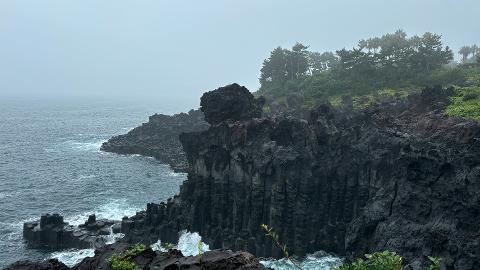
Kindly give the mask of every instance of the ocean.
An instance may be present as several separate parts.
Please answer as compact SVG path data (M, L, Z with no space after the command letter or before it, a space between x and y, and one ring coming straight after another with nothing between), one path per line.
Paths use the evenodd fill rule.
M148 121L148 116L157 113L173 114L188 108L174 107L173 103L157 104L115 102L111 100L46 102L33 101L0 101L0 269L18 260L41 260L51 258L57 258L71 266L86 256L93 256L93 250L85 250L41 251L27 248L22 237L22 227L24 222L40 218L41 213L59 213L71 224L79 224L84 222L90 214L96 214L98 218L120 219L145 208L147 203L164 201L178 192L181 184L186 178L185 174L175 173L167 166L151 158L134 155L121 155L99 151L101 144L112 136L125 133L144 122ZM340 259L322 253L316 257L307 257L306 264L315 267L306 269L329 269L331 265L339 264ZM185 232L180 238L184 252L196 248L198 234ZM276 269L287 269L292 268L287 263L275 260L268 260L264 263Z

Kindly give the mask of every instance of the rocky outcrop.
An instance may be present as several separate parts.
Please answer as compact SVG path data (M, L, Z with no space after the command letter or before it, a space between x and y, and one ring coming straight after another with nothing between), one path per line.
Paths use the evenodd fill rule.
M116 221L104 219L96 220L95 215L91 215L85 223L78 226L70 225L63 221L63 217L58 214L46 214L41 216L40 221L25 222L23 228L23 236L29 247L36 248L61 249L72 248L84 248L101 247L106 244L108 235L119 232L120 228L120 221Z
M287 245L291 254L303 255L318 250L324 250L351 257L386 249L401 253L413 269L425 264L426 256L440 256L446 266L457 269L480 269L480 225L477 221L480 214L480 128L478 122L445 116L441 111L448 101L446 89L427 89L405 102L397 99L359 112L351 110L338 111L328 106L322 106L312 112L308 120L286 117L250 118L245 116L240 119L231 116L230 107L210 108L223 102L204 102L202 108L213 125L206 131L181 134L180 140L187 155L189 166L188 180L182 184L180 194L165 203L148 205L147 210L122 221L122 229L128 241L152 243L159 240L174 242L178 232L183 229L198 231L213 248L229 247L238 250L247 250L259 256L281 255L260 230L260 223L270 224ZM223 100L224 91L209 92L208 100Z
M168 252L160 252L147 248L147 249L135 255L131 260L139 269L150 270L174 269L209 270L226 270L244 269L261 270L265 269L254 256L246 252L235 252L228 250L220 250L208 251L200 255L184 257L180 251L176 250L171 250ZM121 254L129 248L129 245L124 243L118 243L109 245L95 251L95 256L91 258L86 258L76 266L69 268L56 260L51 260L44 262L18 262L9 266L4 270L70 270L90 270L111 269L106 259L115 254Z
M164 163L169 164L174 171L186 171L187 165L185 154L179 141L178 137L180 133L206 130L208 126L204 119L203 113L198 110L192 110L187 113L176 114L172 116L159 114L156 114L149 117L149 121L136 128L126 134L113 137L102 145L101 150L111 152L122 154L138 154L153 157Z
M200 105L200 110L204 112L206 121L211 124L215 125L227 121L233 122L242 120L246 120L260 117L262 113L262 108L265 101L262 97L255 99L253 95L244 87L237 84L233 84L202 94Z

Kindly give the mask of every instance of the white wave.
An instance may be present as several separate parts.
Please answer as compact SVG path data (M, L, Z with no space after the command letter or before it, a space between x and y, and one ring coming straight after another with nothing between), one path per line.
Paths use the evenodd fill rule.
M100 151L100 149L101 145L107 140L99 140L101 141L87 142L82 142L70 141L69 145L71 145L74 149L82 151Z
M68 217L65 218L65 221L72 225L78 225L82 224L87 220L89 215L95 214L97 219L101 219L120 220L125 216L131 216L135 214L139 209L133 206L124 199L120 200L113 200L92 210L92 211Z
M189 232L184 230L181 231L176 249L180 250L184 256L195 256L210 250L209 245L203 242L201 236L196 232ZM165 252L168 251L162 247L160 238L158 241L150 246L153 250Z
M72 267L77 264L81 262L84 258L89 257L93 257L94 255L94 249L72 249L68 250L56 252L53 252L50 257L51 258L55 258L62 262L66 265L70 267Z
M105 142L106 142L106 140L102 140L96 139L97 140L84 142L75 140L68 140L48 148L44 148L44 151L49 153L53 153L65 151L66 149L79 151L86 152L100 152L101 145Z
M185 176L186 178L187 174L186 173L176 172L171 171L170 173L169 171L169 175L175 177L181 176Z
M183 255L188 256L195 256L199 254L210 250L208 244L204 243L203 242L201 236L196 232L191 233L185 230L180 232L180 236L178 242L177 249L181 251Z
M343 260L330 254L320 251L313 254L308 254L299 264L303 270L329 270L336 266L342 265ZM298 270L298 268L290 261L284 258L285 259L270 259L262 260L259 262L268 268L276 270Z
M103 237L105 238L106 244L112 244L119 240L125 236L125 234L121 233L113 233L113 226L111 226L110 229L110 234Z
M75 179L75 181L79 181L88 179L92 179L98 177L95 175L80 175L79 177Z
M158 241L153 244L149 246L153 249L152 250L156 251L167 252L167 250L162 247L161 240L159 239Z

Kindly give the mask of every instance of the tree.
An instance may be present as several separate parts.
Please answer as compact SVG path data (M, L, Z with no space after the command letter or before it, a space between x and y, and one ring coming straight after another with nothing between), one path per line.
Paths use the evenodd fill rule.
M465 62L466 62L471 51L471 48L468 46L463 46L463 48L462 46L458 52L461 56L462 54L462 61Z
M441 39L441 35L434 34L427 32L422 37L422 42L419 48L418 55L416 55L420 60L420 67L427 72L431 71L438 68L452 60L453 60L453 53L447 45L444 50Z
M334 53L330 52L318 53L320 52L308 52L309 66L310 70L310 74L317 74L321 72L325 71L331 68L337 64L338 62L338 58Z
M260 80L261 86L269 82L281 82L287 80L287 72L286 68L287 64L287 51L280 47L276 47L271 53L269 58L264 61L261 70L261 75Z
M475 59L476 54L480 51L479 50L478 46L474 44L475 45L473 45L470 47L472 56L472 59Z
M292 48L292 51L287 51L287 75L289 79L298 79L305 75L309 68L308 52L307 49L309 47L297 42Z

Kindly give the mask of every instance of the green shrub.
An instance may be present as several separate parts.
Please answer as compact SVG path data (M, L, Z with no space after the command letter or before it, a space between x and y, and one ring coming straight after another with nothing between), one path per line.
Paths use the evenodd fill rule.
M140 270L135 264L132 260L133 258L142 252L147 248L144 244L136 244L125 251L121 254L114 254L108 258L107 257L107 262L112 270Z
M134 262L127 260L126 260L119 255L115 254L113 255L107 259L107 261L109 265L112 270L140 270L135 264Z
M430 260L431 264L426 270L440 270L440 263L441 259L436 257L430 257L429 255L428 259Z
M455 90L455 94L451 99L452 103L446 109L446 114L453 116L459 116L467 118L474 119L480 122L480 87L466 87L462 88L458 88Z
M394 252L386 251L378 252L371 254L366 254L365 256L366 260L360 258L353 262L345 264L334 269L339 270L402 270L403 268L402 262L402 258Z
M177 248L175 244L169 242L165 242L161 244L162 248L166 250L170 250L175 249Z
M364 259L360 258L351 263L347 263L333 269L336 270L402 270L403 266L402 257L394 252L387 251L384 251L371 254L366 254ZM428 257L431 264L425 270L440 270L440 258L432 257Z

